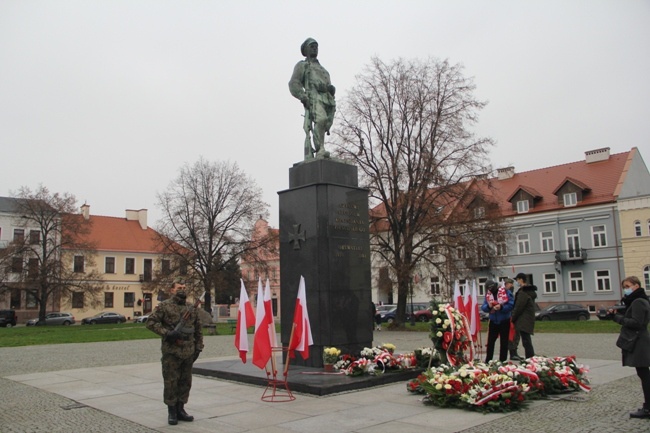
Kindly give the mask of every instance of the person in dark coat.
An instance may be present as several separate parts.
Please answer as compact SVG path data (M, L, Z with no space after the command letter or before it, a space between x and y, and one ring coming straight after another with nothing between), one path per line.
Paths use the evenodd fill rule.
M534 334L535 318L535 304L537 287L533 285L522 285L515 295L515 304L512 313L512 322L514 323L516 331L520 333L522 343L525 353L525 358L529 358L535 356L535 354L531 336Z
M488 337L485 363L489 362L493 356L496 339L500 337L500 343L499 360L502 362L507 362L511 312L514 306L514 298L511 292L504 287L499 287L495 281L488 280L485 285L487 293L484 301L481 307L482 311L489 313Z
M629 351L622 349L622 365L635 368L640 379L644 398L643 407L629 414L631 418L650 418L650 335L647 328L650 318L650 302L638 277L630 276L622 281L625 295L622 301L627 308L624 314L615 314L613 320L622 325L620 333L627 336L638 334L633 350Z

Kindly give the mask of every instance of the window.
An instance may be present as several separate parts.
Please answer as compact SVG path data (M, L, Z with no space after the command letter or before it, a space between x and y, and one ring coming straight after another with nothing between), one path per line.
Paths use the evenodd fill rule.
M133 307L134 305L135 297L135 293L133 292L125 292L124 295L124 307Z
M479 219L484 218L485 214L485 208L483 207L477 207L475 208L474 209L474 217L475 219Z
M529 210L529 201L527 200L519 200L521 201L517 201L517 213L527 213Z
M485 277L481 277L479 278L478 279L478 292L477 296L485 296L486 292L485 287L485 283L487 282L487 278Z
M104 308L113 308L114 306L114 293L112 292L105 292L104 295Z
M641 237L642 235L641 224L638 220L634 222L634 227L635 237Z
M568 258L578 258L581 256L581 252L579 236L579 232L578 228L566 229L566 239L568 250Z
M24 240L25 233L24 229L14 229L13 240L13 242L20 243L22 243Z
M83 273L84 271L84 256L74 256L74 262L73 271L76 273Z
M439 245L437 242L431 241L429 243L429 250L430 254L434 255L438 255L439 253Z
M440 277L436 276L431 278L430 293L433 295L440 295L441 293Z
M23 270L23 258L21 257L14 257L12 258L11 267L11 272L14 273L21 273Z
M541 251L544 252L554 252L554 239L553 232L551 231L544 231L540 233L541 243Z
M36 230L31 230L29 240L30 244L35 245L36 245L40 244L40 231Z
M499 256L507 256L507 243L502 239L496 242L496 255Z
M105 260L105 273L110 274L114 274L115 272L115 258L113 257L106 257Z
M576 206L577 204L577 194L574 192L570 193L567 193L563 195L564 207L569 207Z
M36 309L38 304L37 303L36 292L33 290L28 290L26 293L26 309Z
M163 275L167 275L171 274L171 264L170 260L164 259L162 260L161 261L161 272Z
M593 246L594 248L607 247L606 230L604 225L598 225L596 226L592 226L592 232Z
M125 274L135 274L135 259L133 258L126 258L125 261Z
M584 292L582 273L581 271L578 271L574 272L570 272L569 276L570 282L570 292L575 293L580 292Z
M72 308L80 308L78 309L84 308L84 293L82 292L73 292L72 295Z
M466 279L463 279L459 280L459 288L461 295L463 295L464 297L465 292L467 289L467 281Z
M647 223L648 235L650 235L650 220L648 220Z
M596 270L596 292L608 291L612 291L611 286L610 274L609 270Z
M547 274L543 274L544 294L555 294L558 292L557 287L557 281L556 274L554 273L545 273Z
M29 259L28 260L28 277L32 279L33 279L37 278L39 271L39 262L38 258L31 258Z
M530 244L529 235L527 234L518 234L517 237L518 250L518 254L529 254L530 252Z
M153 263L152 259L144 259L143 264L143 281L146 282L150 282L152 281L153 271Z
M458 247L457 250L457 258L460 259L466 259L467 257L467 252L465 247Z
M650 265L646 265L643 269L643 275L645 283L644 287L648 288L649 286L650 288Z

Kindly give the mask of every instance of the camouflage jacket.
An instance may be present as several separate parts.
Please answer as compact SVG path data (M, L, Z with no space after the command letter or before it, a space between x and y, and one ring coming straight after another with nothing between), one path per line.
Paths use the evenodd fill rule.
M195 351L202 350L204 346L201 325L197 311L190 304L178 305L178 300L175 296L160 303L149 317L146 323L146 327L157 334L163 337L161 347L162 354L171 354L183 359L188 358L194 355ZM178 340L175 342L166 342L164 338L166 334L174 329L188 309L190 310L190 316L186 323L185 327L182 331L186 339Z

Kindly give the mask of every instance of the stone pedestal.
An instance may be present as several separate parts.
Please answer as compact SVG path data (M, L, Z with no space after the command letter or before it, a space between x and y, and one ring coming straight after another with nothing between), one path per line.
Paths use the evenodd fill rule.
M298 355L291 363L313 367L323 367L322 352L324 347L333 346L341 349L343 353L356 353L365 347L371 347L373 339L373 320L371 308L371 283L368 223L368 190L358 187L357 170L356 166L328 159L319 159L294 165L290 170L290 189L279 192L280 216L279 220L280 240L280 256L282 345L288 345L293 321L296 298L301 274L305 278L307 303L314 343L310 348L310 357L305 361Z

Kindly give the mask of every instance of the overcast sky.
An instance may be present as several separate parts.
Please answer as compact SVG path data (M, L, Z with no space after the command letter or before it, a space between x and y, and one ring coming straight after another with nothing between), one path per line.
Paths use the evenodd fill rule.
M650 0L542 0L304 1L166 1L158 0L64 1L0 0L0 195L42 183L52 191L73 193L81 204L88 202L92 214L124 217L124 209L148 208L150 226L161 216L155 195L164 190L183 164L205 159L235 161L259 184L270 207L270 224L278 227L278 191L288 188L288 168L303 159L302 106L288 92L287 83L296 62L302 59L299 46L309 36L319 41L321 63L327 68L341 99L373 55L387 61L397 58L435 57L464 65L464 74L474 78L477 98L490 102L481 114L476 131L497 141L490 157L495 168L514 165L517 172L584 159L584 151L609 146L614 154L637 146L648 165L650 161Z

